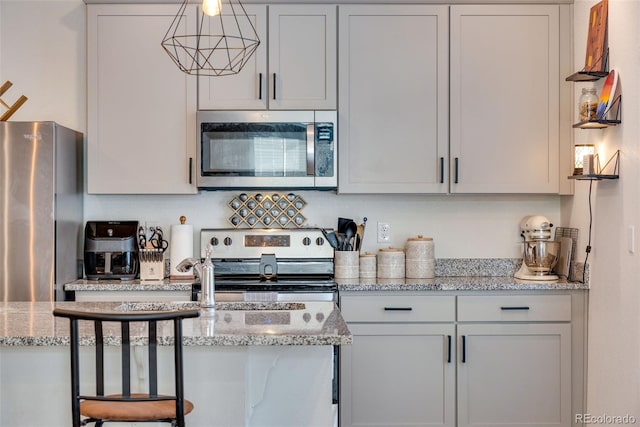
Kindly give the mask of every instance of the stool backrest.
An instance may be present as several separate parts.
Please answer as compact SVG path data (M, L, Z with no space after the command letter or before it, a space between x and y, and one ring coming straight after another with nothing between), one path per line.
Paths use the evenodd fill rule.
M163 400L175 400L177 425L184 426L184 394L182 332L182 319L199 317L199 310L110 312L89 312L56 308L53 312L54 316L70 319L71 384L73 427L80 427L80 401L85 400L118 401L129 402ZM131 324L135 322L143 322L147 324L148 366L148 396L142 398L131 393ZM158 396L158 362L157 353L159 321L173 321L174 371L175 393L169 396L165 395ZM121 372L121 398L105 397L105 322L116 322L120 324ZM93 330L95 338L96 395L80 395L80 335L79 324L80 320L93 322Z

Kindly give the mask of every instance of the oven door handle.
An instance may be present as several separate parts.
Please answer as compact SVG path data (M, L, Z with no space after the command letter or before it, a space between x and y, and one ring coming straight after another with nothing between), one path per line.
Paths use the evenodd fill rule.
M308 123L307 126L307 155L306 159L307 167L307 176L314 176L315 174L315 123Z

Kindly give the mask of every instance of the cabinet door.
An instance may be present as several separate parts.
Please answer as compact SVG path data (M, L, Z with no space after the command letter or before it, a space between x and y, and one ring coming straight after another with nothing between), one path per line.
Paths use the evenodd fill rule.
M269 5L269 37L268 41L269 51L269 109L336 109L337 86L336 81L337 42L336 5Z
M340 400L341 426L455 426L455 351L452 337L454 332L453 324L373 324L348 324L353 334L353 344L340 348Z
M268 96L267 83L268 76L267 71L267 6L250 4L244 7L258 35L260 44L255 52L238 74L223 76L198 76L198 109L248 109L261 110L266 109ZM204 19L205 33L210 20ZM223 7L223 14L230 12ZM248 32L248 27L243 29Z
M569 323L559 324L490 324L458 325L459 345L458 386L458 426L491 427L499 425L530 427L571 426L571 327Z
M178 10L176 5L114 5L88 5L88 123L87 180L89 193L115 194L194 193L196 189L192 182L190 162L193 158L196 108L195 97L195 79L180 71L160 45ZM184 32L193 31L186 26L195 22L194 9L188 9L189 19L184 20Z
M559 57L559 5L462 5L451 7L451 89L450 149L451 157L451 193L559 193L559 94L560 80Z
M339 120L341 128L339 150L339 193L435 193L447 191L446 167L448 160L448 5L348 5L339 7Z

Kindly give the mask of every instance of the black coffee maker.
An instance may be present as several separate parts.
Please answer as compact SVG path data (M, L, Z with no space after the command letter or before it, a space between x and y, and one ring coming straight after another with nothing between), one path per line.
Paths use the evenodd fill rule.
M84 264L86 277L91 280L110 279L132 280L136 278L139 272L137 233L138 221L88 221L85 226L84 249Z

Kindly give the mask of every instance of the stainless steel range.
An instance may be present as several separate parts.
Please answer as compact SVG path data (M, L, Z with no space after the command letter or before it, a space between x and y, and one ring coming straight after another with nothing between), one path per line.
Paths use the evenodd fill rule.
M216 300L223 301L337 301L337 288L333 279L333 250L319 229L305 228L307 229L201 229L200 242L201 259L205 256L207 245L212 244L215 280Z
M213 246L212 260L214 265L215 289L215 301L279 301L302 302L329 301L338 302L338 294L337 287L333 279L333 249L319 229L202 229L200 236L200 257L204 259L209 243ZM332 398L337 425L339 390L338 380L339 348L334 346L334 357L333 393ZM302 323L309 324L312 316L302 310ZM324 314L317 312L314 318L320 322ZM286 324L292 319L284 319Z

